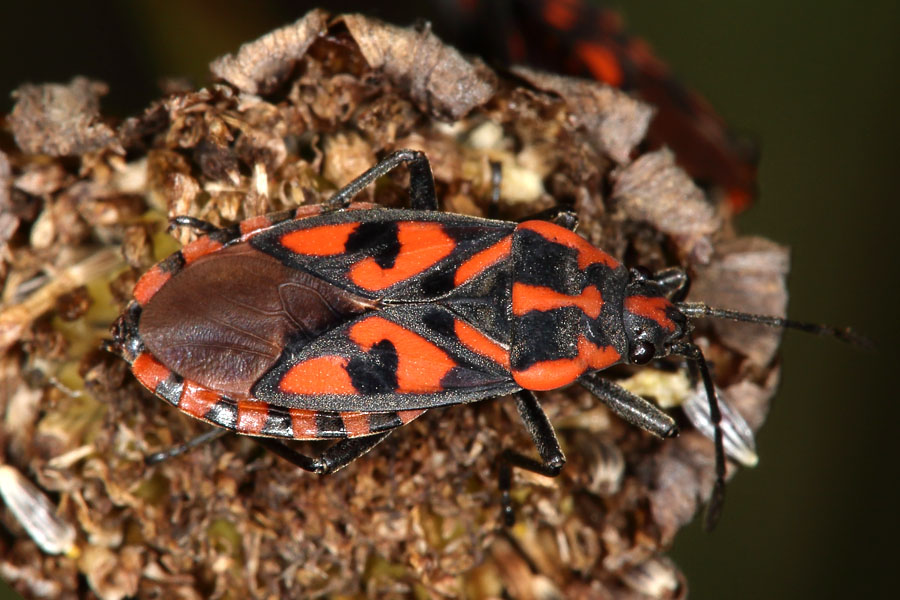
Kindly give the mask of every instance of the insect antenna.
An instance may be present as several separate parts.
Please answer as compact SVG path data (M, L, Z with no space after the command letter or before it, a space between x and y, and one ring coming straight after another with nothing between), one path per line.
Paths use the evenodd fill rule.
M873 348L873 343L869 339L850 328L803 322L771 316L761 315L712 307L696 302L676 303L678 309L689 318L709 317L764 325L789 329L793 329L817 335L834 337L844 342L867 348Z
M724 435L721 425L722 415L710 370L700 348L690 340L670 345L669 352L689 359L697 368L701 377L709 403L710 419L714 429L715 463L715 482L707 508L704 525L707 530L712 530L720 517L725 495L725 481L726 467L724 445ZM849 327L839 327L803 322L772 316L761 315L711 307L701 303L676 303L677 308L686 316L691 319L703 317L717 318L797 330L818 335L834 337L842 341L864 347L873 348L872 342Z

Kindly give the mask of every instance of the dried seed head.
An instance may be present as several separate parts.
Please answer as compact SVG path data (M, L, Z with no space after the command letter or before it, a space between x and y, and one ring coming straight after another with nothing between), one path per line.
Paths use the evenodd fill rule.
M580 219L579 233L619 259L656 268L675 264L697 272L695 299L755 310L739 301L763 289L775 309L783 296L786 265L779 250L740 241L722 210L680 171L681 155L642 152L653 107L605 85L521 69L509 78L443 44L426 28L402 29L357 15L335 18L316 11L214 62L211 70L222 83L198 90L180 86L114 131L99 117L98 88L80 83L87 122L68 112L65 122L85 125L50 140L43 131L16 128L20 149L0 159L0 275L8 284L0 319L0 351L16 363L28 349L22 342L61 328L59 297L85 284L92 301L86 313L72 309L66 331L98 335L107 329L101 309L125 303L140 273L178 247L164 229L169 217L185 215L224 225L262 212L318 202L392 150L409 147L424 151L431 161L443 209L515 220L556 205L572 206ZM557 479L516 475L512 491L519 524L510 531L500 529L495 459L504 448L533 452L509 402L499 400L430 411L350 467L330 477L312 477L257 451L249 440L227 439L148 470L141 457L183 441L204 429L162 403L149 400L119 359L74 343L43 359L48 371L73 365L65 384L84 390L77 401L47 386L33 394L26 416L42 421L12 435L13 421L0 422L0 439L15 440L0 449L21 464L44 465L49 455L66 457L56 482L78 488L78 528L110 545L82 561L47 560L39 567L72 594L83 580L101 597L171 596L173 584L187 597L218 596L407 595L550 597L677 597L685 592L673 565L659 558L710 489L712 444L685 424L685 435L665 443L628 426L586 394L568 388L541 396L571 463ZM698 323L697 336L716 368L718 384L754 429L761 423L776 377L771 357L777 342L753 343L759 334ZM604 373L676 411L692 387L682 372L621 370ZM378 202L395 207L407 201L408 174L402 168L365 192ZM46 117L57 88L23 89L19 114ZM5 563L21 569L40 560L14 547ZM492 200L492 162L503 165L500 200ZM0 389L18 390L29 386L16 371ZM35 148L71 153L65 160L30 155ZM97 243L122 247L129 269L120 270L119 247L96 251ZM750 448L750 439L736 435L733 451ZM183 228L180 243L197 235ZM0 415L10 400L0 393ZM76 256L93 256L71 268Z

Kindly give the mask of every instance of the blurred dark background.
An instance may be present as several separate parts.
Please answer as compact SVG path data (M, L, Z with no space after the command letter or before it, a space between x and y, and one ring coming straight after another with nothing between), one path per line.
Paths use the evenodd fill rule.
M748 133L761 144L760 199L738 222L743 232L763 235L793 247L790 312L795 318L856 326L875 340L879 350L870 352L799 334L787 334L783 349L784 379L768 422L758 438L760 466L740 474L731 482L725 515L715 533L707 536L696 523L679 537L671 554L688 575L693 598L784 598L895 597L898 526L897 461L898 394L891 373L897 368L900 310L895 281L900 275L897 261L900 143L897 97L900 90L900 3L890 0L785 3L780 1L726 2L683 0L676 2L610 2L624 14L629 31L648 40L685 83L702 92L737 130ZM110 94L103 100L103 112L123 117L141 111L159 93L155 83L162 76L186 76L203 85L209 60L303 14L312 3L281 1L200 0L187 2L105 0L90 3L6 2L0 10L0 109L5 114L13 104L7 93L23 82L68 81L78 73L110 84ZM420 17L434 19L437 32L442 29L435 12L411 12L412 2L400 8L366 8L367 12L407 25ZM328 9L365 7L365 3L329 2Z

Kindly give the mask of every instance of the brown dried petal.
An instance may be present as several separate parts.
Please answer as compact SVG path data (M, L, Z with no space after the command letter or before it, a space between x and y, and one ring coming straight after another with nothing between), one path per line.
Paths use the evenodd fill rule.
M323 149L324 153L323 176L337 186L342 187L351 181L374 164L376 160L372 147L361 137L357 135L340 134L326 138Z
M599 149L621 165L629 162L632 151L645 136L654 111L651 106L639 101L616 89L596 82L546 73L519 66L513 68L512 72L540 90L550 92L563 98L572 111L572 119L591 133Z
M194 149L194 162L199 165L202 174L207 181L229 183L235 186L240 180L240 172L237 157L230 146L213 143L203 138Z
M145 212L146 206L143 196L136 194L120 194L106 195L91 194L83 196L78 199L78 211L81 216L90 226L112 226L135 219Z
M139 549L135 547L126 547L115 552L99 546L89 546L85 551L80 563L81 570L86 574L88 584L94 592L103 600L121 600L126 597L134 596L137 592L142 562Z
M189 214L194 200L201 190L200 186L194 178L190 175L191 169L186 159L177 152L165 150L150 151L148 156L147 181L148 198L151 204L171 216Z
M58 298L55 307L57 314L65 321L73 321L81 317L90 308L91 300L87 288L80 286Z
M100 120L99 99L108 89L105 83L91 81L82 77L76 77L67 85L57 84L23 85L12 94L17 101L9 118L9 123L19 147L26 153L59 156L79 155L108 148L118 153L124 153L114 131Z
M788 297L786 282L790 262L789 251L786 247L760 237L741 237L719 243L710 265L697 266L690 293L690 299L704 302L715 307L781 317L786 315ZM711 322L721 341L731 349L747 356L755 365L764 366L771 362L777 352L782 330L764 326L717 319Z
M613 196L619 203L628 218L649 223L659 231L675 236L696 237L710 234L720 228L721 220L712 204L708 202L703 192L675 162L674 154L665 148L657 151L645 154L617 173Z
M278 87L311 45L325 31L328 16L326 12L321 10L313 10L292 25L277 29L249 43L242 45L236 54L228 54L213 61L210 65L210 71L214 77L224 80L238 88L242 92L250 94L264 94Z
M13 183L14 187L31 195L40 196L51 194L63 188L67 185L72 185L73 179L61 164L36 162L26 166L21 174L16 177Z
M368 64L375 69L382 69L397 87L406 88L412 99L424 111L441 118L458 119L489 100L495 94L495 78L492 72L481 64L470 63L455 49L446 45L427 28L423 30L397 27L362 15L344 15L341 19L357 43Z

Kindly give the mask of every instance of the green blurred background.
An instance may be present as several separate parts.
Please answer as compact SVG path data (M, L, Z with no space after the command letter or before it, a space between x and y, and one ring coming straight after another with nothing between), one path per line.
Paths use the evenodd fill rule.
M771 415L758 440L761 463L755 470L741 472L730 485L726 510L719 528L709 536L696 524L681 534L671 554L687 573L693 598L895 598L898 536L897 394L891 374L897 368L900 304L894 281L900 276L896 255L900 161L900 120L896 106L900 84L900 2L889 0L862 2L707 1L703 0L612 2L625 16L630 32L646 38L683 81L702 92L734 127L758 140L762 148L760 201L740 219L741 231L763 235L793 247L790 313L798 319L854 325L877 341L878 351L866 352L800 334L787 334L783 349L784 379ZM90 3L4 2L0 14L0 110L7 113L12 104L7 94L22 82L67 81L77 73L108 82L112 91L103 103L105 113L124 116L138 112L158 93L155 83L161 76L188 76L203 85L209 60L303 14L311 3L280 1L106 1ZM403 7L367 10L404 25L432 13L410 11L410 2ZM363 7L366 3L332 2L327 5Z

